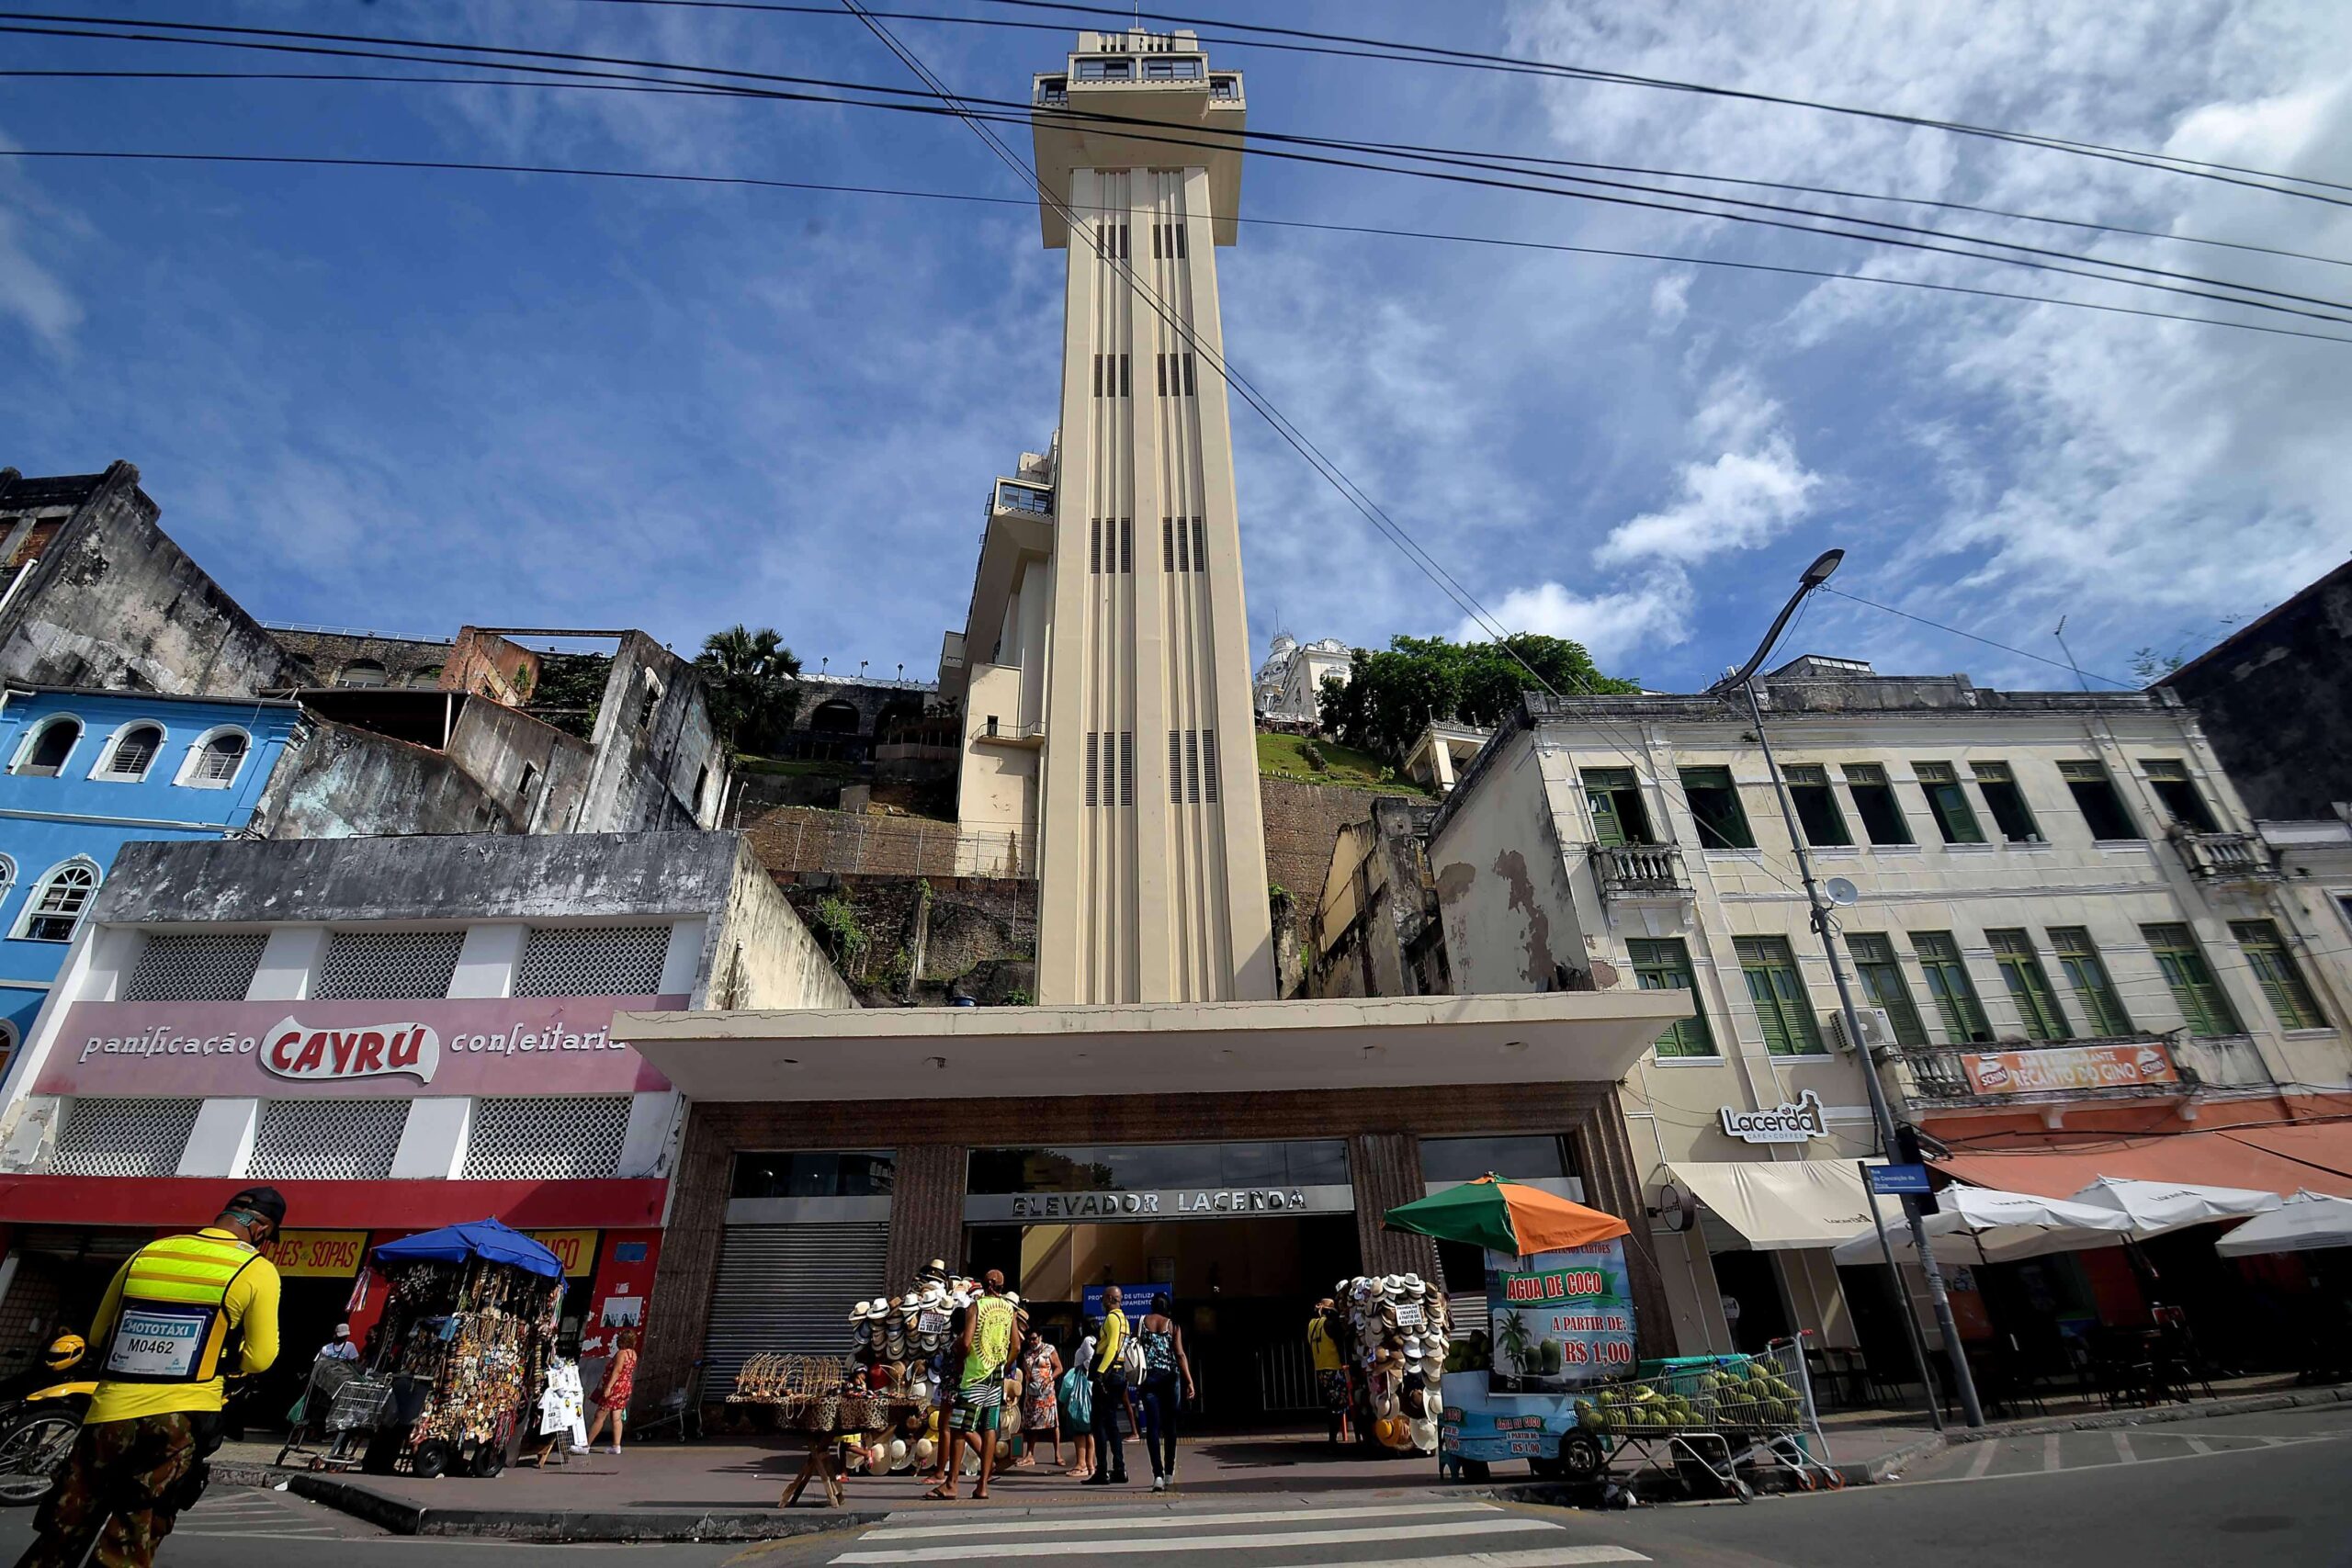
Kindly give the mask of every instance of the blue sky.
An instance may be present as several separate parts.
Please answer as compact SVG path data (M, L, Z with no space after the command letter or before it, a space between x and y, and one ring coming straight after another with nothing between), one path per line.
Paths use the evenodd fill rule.
M645 626L683 649L734 620L776 626L809 665L929 674L944 628L961 622L989 479L1051 434L1059 269L1025 208L471 174L0 160L0 460L40 474L136 461L173 534L265 618L442 635L461 623ZM1611 671L1687 688L1742 657L1804 561L1831 543L1850 552L1839 586L2052 657L2058 616L2086 667L2126 676L2134 648L2197 648L2339 562L2352 544L2352 347L1866 285L1260 226L1218 257L1231 358L1509 626L1582 637ZM2352 180L2352 11L2314 3L1741 5L1227 5L1225 13L1596 63ZM2352 209L1804 111L1679 95L1211 45L1215 62L1247 72L1253 128L1576 157L1889 190L2352 257ZM954 123L811 106L496 87L0 80L0 148L109 148L497 161L878 184L1017 197L1015 178ZM2155 305L2185 302L1971 263L1559 199L1257 160L1244 175L1244 215L1657 249ZM904 71L852 21L566 1L174 4L150 16L560 49L905 85ZM1276 627L1362 643L1462 629L1464 617L1239 404L1234 413L1253 645ZM2012 686L2068 682L2064 673L1836 600L1818 602L1796 643ZM1049 33L904 22L901 35L959 90L1013 98L1068 46ZM2151 241L2103 240L2099 254L2349 299L2352 269ZM221 51L10 38L17 66L334 70L347 66ZM1971 231L2074 247L2078 232L1968 218ZM964 0L935 10L1019 17Z

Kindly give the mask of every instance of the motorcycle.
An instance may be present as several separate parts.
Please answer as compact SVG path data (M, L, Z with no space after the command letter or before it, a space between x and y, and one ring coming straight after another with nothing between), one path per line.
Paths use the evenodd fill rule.
M47 1495L69 1457L97 1382L70 1376L87 1353L81 1336L67 1334L53 1340L45 1356L45 1365L13 1379L18 1389L0 1395L0 1507L35 1504Z

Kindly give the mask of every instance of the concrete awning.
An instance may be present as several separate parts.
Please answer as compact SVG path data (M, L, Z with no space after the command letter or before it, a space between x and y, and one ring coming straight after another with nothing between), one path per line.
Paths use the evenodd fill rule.
M687 1095L701 1101L799 1101L1317 1090L1563 1082L1616 1083L1668 1024L1690 1014L1685 992L1630 990L1513 995L1102 1006L780 1010L616 1015L611 1030Z

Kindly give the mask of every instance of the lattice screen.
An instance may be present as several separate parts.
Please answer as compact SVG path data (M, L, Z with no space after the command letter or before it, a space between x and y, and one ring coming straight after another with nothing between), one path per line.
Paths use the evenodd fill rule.
M76 1098L59 1138L53 1169L59 1174L117 1177L168 1177L175 1174L202 1102L198 1100Z
M631 1102L627 1097L477 1099L462 1176L469 1179L548 1179L611 1178L616 1173Z
M270 1101L262 1107L248 1173L256 1179L380 1179L390 1177L405 1123L409 1103L406 1100Z
M412 998L446 997L465 936L461 930L417 931L334 931L312 995L320 998Z
M655 994L659 991L671 936L667 924L618 927L532 928L517 971L514 992L516 997L546 997Z
M122 1000L242 1000L245 998L266 946L266 935L256 933L150 934L119 996Z

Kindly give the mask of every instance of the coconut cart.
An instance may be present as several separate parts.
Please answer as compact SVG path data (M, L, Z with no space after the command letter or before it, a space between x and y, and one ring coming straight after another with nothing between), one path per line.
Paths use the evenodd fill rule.
M458 1224L380 1245L374 1251L374 1267L390 1283L385 1314L372 1338L376 1348L367 1373L344 1385L329 1419L339 1453L363 1446L362 1468L379 1473L493 1476L503 1468L516 1431L537 1402L557 1323L563 1285L563 1266L548 1248L492 1219Z
M1444 1365L1438 1453L1442 1472L1478 1481L1497 1461L1524 1460L1540 1478L1599 1474L1604 1455L1599 1438L1577 1425L1573 1395L1590 1385L1629 1375L1634 1369L1634 1314L1623 1252L1626 1222L1540 1189L1490 1175L1386 1212L1386 1229L1481 1247L1486 1252L1490 1329L1482 1351L1476 1337L1452 1340Z
M1800 1337L1772 1341L1761 1354L1686 1358L1644 1363L1633 1380L1597 1386L1574 1401L1576 1428L1561 1448L1567 1480L1611 1481L1633 1489L1652 1474L1670 1478L1685 1490L1752 1500L1755 1480L1770 1477L1801 1490L1835 1489L1844 1484L1842 1474L1815 1456L1820 1433Z

